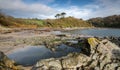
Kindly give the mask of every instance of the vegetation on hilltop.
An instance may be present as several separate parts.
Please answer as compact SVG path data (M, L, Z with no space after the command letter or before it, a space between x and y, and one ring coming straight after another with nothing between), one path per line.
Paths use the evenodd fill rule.
M94 26L99 27L107 27L120 28L120 15L114 15L110 16L102 18L100 17L89 19L88 22L93 24Z
M11 28L15 27L26 28L31 28L46 27L51 27L58 28L73 27L91 27L92 25L88 23L87 22L76 18L70 17L65 18L65 14L67 14L63 12L62 14L61 12L61 16L59 13L59 17L57 14L57 19L49 19L43 20L35 18L33 19L27 19L19 18L15 18L11 16L10 16L0 13L0 26L9 27L13 27Z
M62 28L69 27L89 27L93 26L85 21L72 17L65 17L67 18L54 19L49 19L45 20L46 25L49 27L58 27Z

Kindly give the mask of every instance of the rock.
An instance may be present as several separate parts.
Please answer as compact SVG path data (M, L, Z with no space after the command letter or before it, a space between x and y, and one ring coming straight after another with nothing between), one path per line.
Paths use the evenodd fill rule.
M111 36L110 38L111 40L115 40L115 37Z
M77 44L78 42L79 41L70 40L72 41L67 41L63 43L70 46Z
M86 61L88 61L88 57L86 55L80 54L76 54L72 53L71 55L66 58L63 58L61 62L62 62L63 69L69 69L76 70L78 66L79 68L80 66L85 64Z
M120 37L118 37L118 41L120 41Z
M63 43L68 46L77 48L81 49L81 53L82 53L88 56L90 55L90 47L87 41L87 38L82 38L84 37L80 38L75 39L77 40L72 39L75 41L67 41Z
M53 58L49 59L45 59L41 61L37 62L37 63L33 68L32 70L61 70L62 68L60 60L56 60Z
M88 43L90 44L91 48L94 48L100 41L95 38L88 38Z
M0 70L20 70L22 69L18 66L15 66L15 62L9 59L4 53L0 51Z
M110 41L114 43L120 47L120 37L114 37L114 39L110 39Z
M56 49L63 44L64 40L62 40L58 38L54 38L48 41L44 41L43 43L45 46L47 48L54 52L57 50L58 50L60 49Z
M64 34L59 34L55 36L62 37L66 37L68 35Z
M87 54L77 53L71 53L64 57L59 58L55 58L45 59L38 62L37 63L33 68L33 70L119 70L120 68L120 48L118 46L106 39L105 39L101 41L99 41L95 38L89 38L87 39L89 44L90 44L90 47L86 47L86 48L90 48L90 52L91 52L89 56L85 55ZM85 50L84 52L86 52Z
M108 36L106 36L102 39L105 39L110 40L110 37Z
M97 44L99 45L94 48L96 49L91 48L91 51L94 51L94 53L92 53L90 57L92 59L89 61L93 60L91 64L88 66L86 67L95 67L93 68L97 67L98 70L115 70L116 67L120 66L119 63L120 63L119 59L120 60L119 56L120 52L120 48L118 46L111 42L107 40L104 40L99 43L101 44ZM102 43L107 42L104 44Z
M64 70L62 69L66 70L69 69L76 70L78 66L79 68L83 63L84 65L87 60L88 62L88 57L86 55L74 53L75 54L71 53L73 54L69 54L69 55L65 57L59 58L53 59L55 58L45 59L38 62L37 63L33 68L32 70L40 70L44 69L53 70Z

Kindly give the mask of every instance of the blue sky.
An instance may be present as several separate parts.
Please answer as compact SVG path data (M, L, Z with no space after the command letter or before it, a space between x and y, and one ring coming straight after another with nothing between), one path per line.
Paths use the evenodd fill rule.
M39 3L46 4L50 6L56 4L60 6L61 7L63 7L63 5L69 6L73 5L80 6L87 4L89 4L93 2L93 0L23 0L24 2L30 4L35 3ZM46 2L47 1L49 2Z
M20 18L38 18L42 19L51 18L55 18L54 15L58 13L65 12L66 12L67 15L65 16L73 16L77 18L81 18L86 19L97 17L103 17L116 14L120 14L120 8L119 10L120 6L120 0L0 0L0 8L2 11L3 12L9 15Z

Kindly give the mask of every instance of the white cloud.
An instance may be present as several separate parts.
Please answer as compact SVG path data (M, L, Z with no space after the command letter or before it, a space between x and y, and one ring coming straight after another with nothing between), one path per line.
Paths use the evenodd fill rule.
M25 14L34 15L43 15L48 16L55 13L56 11L52 8L46 5L38 3L28 4L25 3L21 0L0 0L0 9L5 10L7 10L8 13L11 12L13 13L27 15ZM48 1L52 1L54 0L50 0Z
M79 18L87 19L97 17L103 17L116 14L120 14L120 0L96 0L94 3L80 7L76 6L67 8L68 9L64 8L61 10L60 9L61 13L63 11L67 13L67 15L72 16Z
M97 17L103 17L111 15L120 14L120 8L119 10L120 6L119 3L120 5L120 0L96 0L94 3L86 5L80 7L76 6L72 6L65 8L67 7L63 8L59 8L59 13L64 12L68 13L67 14L66 16L73 16L77 18L81 18L86 19Z
M119 3L120 5L120 0L94 0L96 1L92 3L87 5L77 7L79 6L75 5L77 6L71 6L69 5L69 7L59 7L55 5L57 4L52 5L55 7L53 8L51 7L46 5L43 3L42 4L42 0L38 0L41 1L41 4L40 2L36 3L28 4L24 3L23 0L0 0L0 9L5 9L3 10L7 11L7 13L17 16L22 17L27 17L25 16L30 17L45 18L54 18L54 15L57 13L65 12L68 14L65 16L73 16L77 18L90 19L88 18L98 17L102 17L116 14L120 14L120 7ZM44 2L51 3L55 1L56 0L45 0L45 1L43 0L43 2ZM68 4L70 4L70 2L73 0L68 0Z
M94 17L103 17L116 14L120 14L120 8L119 10L120 6L119 3L120 5L120 0L97 0L96 3L92 4L98 6L98 8L94 9L93 7L95 6L91 7L91 10L93 10L90 15L89 18Z
M58 10L61 12L66 12L67 13L66 16L73 16L73 17L86 19L86 16L90 14L91 12L91 10L90 9L80 8L76 6L70 6L72 7L61 9Z

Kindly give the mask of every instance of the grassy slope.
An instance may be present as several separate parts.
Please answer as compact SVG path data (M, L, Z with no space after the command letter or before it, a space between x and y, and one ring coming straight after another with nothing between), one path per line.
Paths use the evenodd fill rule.
M12 27L26 28L31 28L46 27L51 27L56 28L57 27L61 28L70 27L91 27L92 25L82 20L71 17L58 19L49 19L45 20L35 19L28 19L16 18L9 16L7 16L0 14L0 25L6 27L10 27L14 28Z
M45 20L46 25L49 27L58 27L62 28L69 27L89 27L93 26L85 21L71 17L66 17L68 18L55 19L49 19Z

